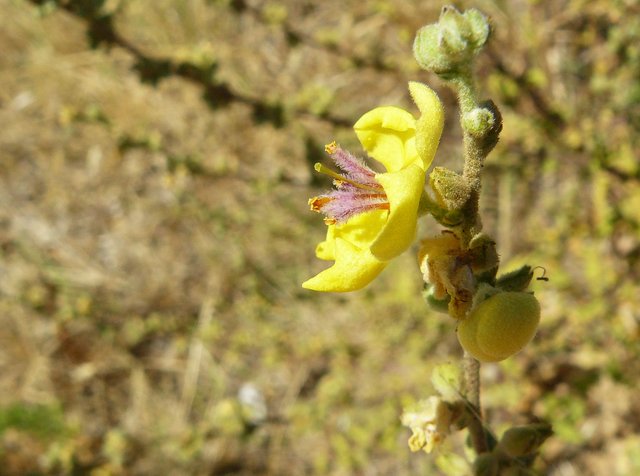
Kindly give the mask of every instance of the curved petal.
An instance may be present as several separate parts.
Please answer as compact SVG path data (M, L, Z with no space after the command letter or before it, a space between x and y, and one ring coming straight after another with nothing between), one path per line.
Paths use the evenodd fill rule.
M389 212L385 210L374 210L351 217L346 223L337 225L329 225L328 227L326 239L318 244L316 248L316 255L319 259L328 260L335 260L335 242L336 238L341 238L361 249L369 248L383 228L388 216Z
M327 234L325 240L319 243L316 247L315 253L317 258L331 261L335 260L335 231L336 225L328 225Z
M388 172L395 172L419 160L415 142L415 129L416 121L412 114L400 108L392 106L386 106L373 109L362 116L354 125L354 129L363 147L371 157L383 164Z
M414 82L409 82L409 87L410 93L413 99L422 114L416 122L416 133L415 145L421 161L423 170L428 169L434 158L444 126L444 112L442 104L437 95L432 89L422 83Z
M386 265L374 257L368 249L361 250L344 239L338 238L335 241L335 252L336 260L334 265L303 283L302 287L307 289L324 292L345 292L358 290L364 287L376 278Z
M389 216L385 225L371 246L371 251L374 256L382 261L387 261L397 256L407 249L414 240L416 229L418 208L424 185L425 173L418 165L411 165L405 169L394 173L379 174L375 177L385 190L390 204Z

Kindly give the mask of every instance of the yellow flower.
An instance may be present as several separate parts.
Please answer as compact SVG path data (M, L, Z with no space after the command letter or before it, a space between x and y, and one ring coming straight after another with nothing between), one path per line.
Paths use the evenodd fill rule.
M414 240L418 215L418 208L424 185L426 172L434 157L443 128L444 116L442 105L435 92L421 83L409 82L409 90L422 115L416 120L412 114L400 108L391 106L379 107L363 115L353 127L367 154L385 167L386 173L375 173L359 160L333 143L327 146L327 151L345 174L340 175L317 163L316 170L333 176L336 191L310 199L311 209L325 214L328 227L326 239L317 246L316 254L319 259L335 261L332 266L303 283L304 288L319 291L345 292L360 289L370 283L384 268L388 261L405 251Z

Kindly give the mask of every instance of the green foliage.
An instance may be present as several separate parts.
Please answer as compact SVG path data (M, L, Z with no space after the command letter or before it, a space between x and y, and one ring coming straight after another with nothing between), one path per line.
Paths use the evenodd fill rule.
M21 403L15 403L7 407L0 409L0 435L10 428L23 431L34 435L42 439L55 439L64 436L68 431L64 421L64 415L62 409L58 406L32 405Z

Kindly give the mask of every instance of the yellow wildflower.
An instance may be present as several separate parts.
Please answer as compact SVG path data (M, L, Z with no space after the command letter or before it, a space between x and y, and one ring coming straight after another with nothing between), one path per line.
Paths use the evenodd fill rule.
M316 256L321 259L335 261L332 266L303 283L303 287L311 290L342 292L357 290L369 284L384 268L388 261L405 251L414 240L418 215L418 208L424 185L426 172L434 157L443 128L444 116L442 105L435 92L422 83L410 82L408 88L422 116L416 120L412 114L400 108L391 106L379 107L363 115L353 127L367 154L385 167L386 173L375 173L361 161L332 143L327 146L327 151L344 173L338 174L317 163L316 170L334 177L335 191L310 199L311 209L325 214L328 227L326 239L316 247Z

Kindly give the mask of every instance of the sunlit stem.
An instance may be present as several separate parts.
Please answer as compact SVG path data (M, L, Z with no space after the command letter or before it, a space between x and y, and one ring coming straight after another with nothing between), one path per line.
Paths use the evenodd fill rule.
M465 351L463 359L463 366L465 378L465 396L471 411L471 420L468 426L471 439L476 454L480 454L489 451L485 430L484 429L480 399L480 362Z

